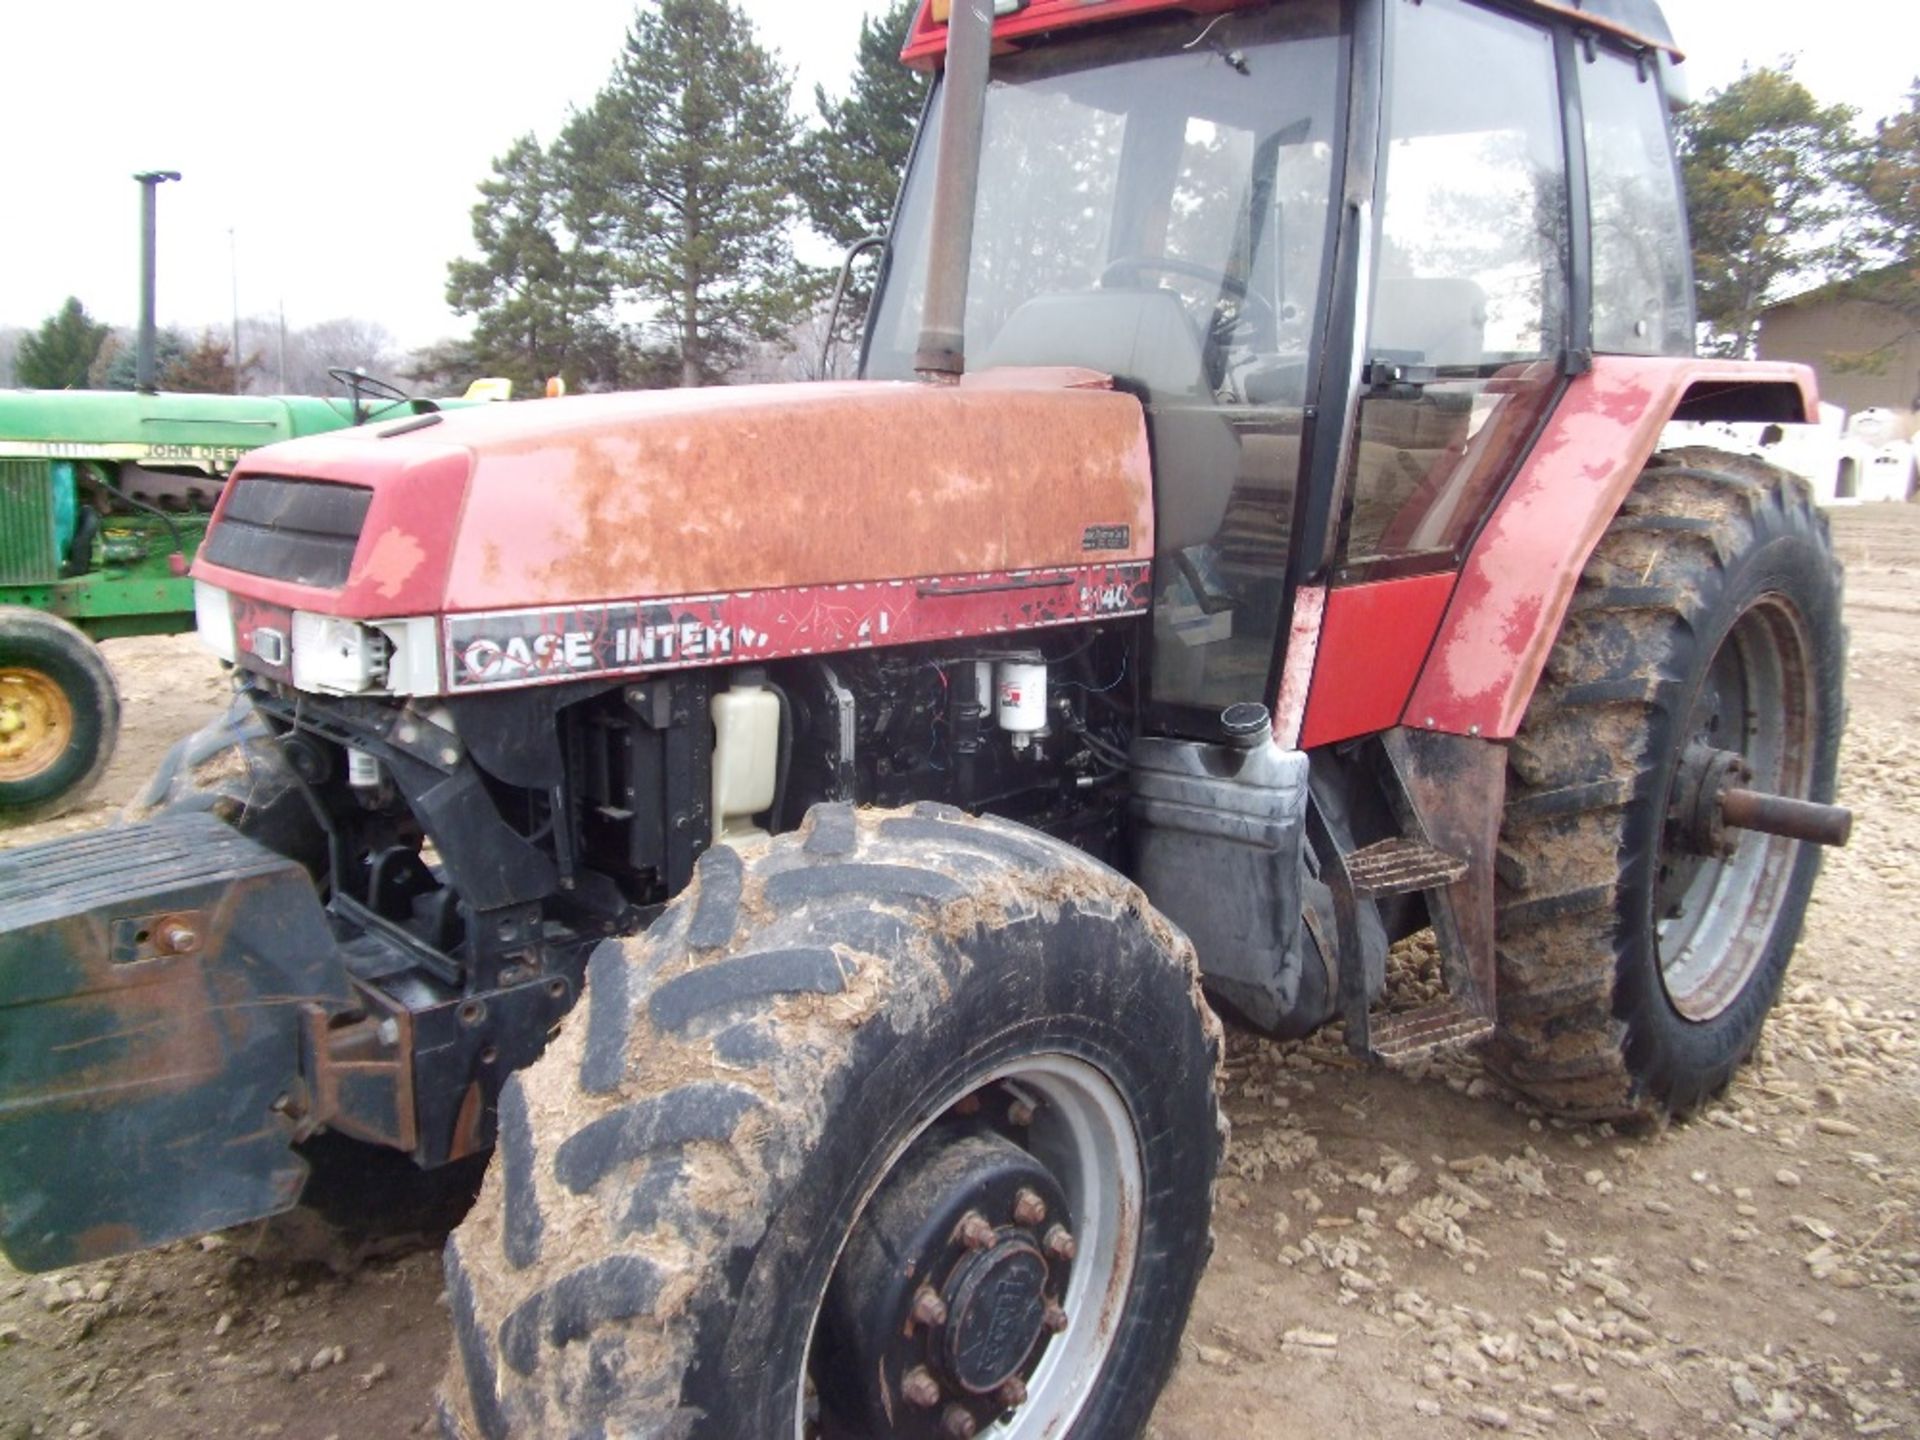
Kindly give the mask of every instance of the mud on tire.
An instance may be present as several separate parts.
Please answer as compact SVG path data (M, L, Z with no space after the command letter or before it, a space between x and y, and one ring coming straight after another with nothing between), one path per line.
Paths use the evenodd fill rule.
M1682 754L1707 714L1717 720L1725 667L1777 668L1780 713L1718 743L1768 750L1779 763L1755 785L1830 803L1843 715L1844 632L1840 614L1840 571L1804 482L1761 461L1708 450L1681 450L1655 456L1589 561L1522 728L1510 748L1508 794L1498 857L1499 1028L1487 1056L1497 1070L1555 1110L1597 1118L1686 1111L1721 1089L1755 1043L1797 939L1820 860L1819 847L1749 833L1728 865L1752 864L1750 934L1727 954L1718 992L1705 1004L1679 984L1685 948L1660 928L1686 906L1668 867L1701 863L1678 853L1668 815ZM1756 679L1741 686L1749 712L1765 687ZM1771 724L1778 732L1771 746L1753 740Z
M1094 1078L1130 1130L1134 1158L1086 1156L1062 1182L1066 1212L1107 1205L1061 1287L1070 1311L1080 1276L1109 1275L1095 1305L1039 1346L1039 1368L1080 1329L1089 1339L1046 1373L1072 1376L1054 1435L1125 1437L1139 1432L1171 1367L1209 1242L1209 1212L1222 1135L1215 1094L1221 1032L1200 998L1191 948L1125 880L1068 846L1017 826L928 805L891 815L820 806L798 831L745 858L725 846L704 855L692 886L644 936L604 945L591 959L584 1012L501 1095L498 1153L476 1209L447 1246L447 1279L457 1344L441 1404L444 1433L464 1438L869 1435L858 1382L828 1370L851 1282L841 1277L867 1232L923 1149L967 1131L951 1156L989 1150L1019 1166L1050 1152L1049 1090L1003 1092L994 1077L1029 1066ZM931 1433L955 1391L915 1411L899 1398L898 1375L881 1382L906 1434ZM1138 1176L1131 1215L1083 1192L1128 1162ZM1008 1119L1021 1093L1038 1102L1039 1118ZM1028 1364L1036 1404L1053 1381Z

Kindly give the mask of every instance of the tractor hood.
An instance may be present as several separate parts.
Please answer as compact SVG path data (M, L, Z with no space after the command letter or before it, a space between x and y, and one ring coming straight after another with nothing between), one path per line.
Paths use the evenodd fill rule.
M955 387L865 382L630 393L543 401L407 420L274 446L249 456L228 486L192 573L239 605L366 620L435 617L442 623L445 683L523 683L653 667L664 656L599 655L600 637L632 622L638 606L679 616L690 605L737 636L724 605L752 601L739 626L763 644L739 646L734 658L1021 627L1018 601L1037 623L1060 623L1093 612L1066 599L1119 581L1129 592L1105 614L1142 609L1153 522L1148 442L1141 406L1090 371L981 371ZM996 611L895 628L902 615L869 614L879 633L824 635L790 624L787 644L769 618L852 603L820 592L900 586L911 599L1003 594ZM542 632L576 637L562 647L578 663L481 667L461 656L487 658Z
M98 391L0 391L0 456L107 459L169 464L207 464L225 469L249 450L274 442L349 426L354 419L349 403L314 397L264 397Z

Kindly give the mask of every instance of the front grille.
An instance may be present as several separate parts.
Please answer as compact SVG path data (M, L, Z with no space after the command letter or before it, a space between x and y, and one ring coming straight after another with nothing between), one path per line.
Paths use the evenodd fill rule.
M30 585L50 583L59 577L60 564L55 541L53 481L50 462L39 459L0 460L0 585Z
M224 511L210 531L202 552L211 563L245 573L323 588L337 588L346 582L372 497L370 489L326 482L254 475L235 480Z

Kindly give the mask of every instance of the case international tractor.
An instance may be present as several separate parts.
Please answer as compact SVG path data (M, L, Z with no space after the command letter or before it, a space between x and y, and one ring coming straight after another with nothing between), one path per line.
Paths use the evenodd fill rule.
M1802 484L1753 460L1655 447L1669 419L1810 420L1807 371L1695 358L1684 213L1667 127L1676 55L1653 0L956 0L917 17L905 59L941 72L885 251L858 383L594 397L410 419L271 448L238 464L195 565L200 634L235 667L235 716L176 750L137 821L0 859L0 1244L19 1268L52 1268L278 1212L386 1151L430 1174L494 1158L445 1262L457 1351L442 1398L445 1433L463 1437L1124 1437L1140 1432L1169 1370L1205 1255L1219 1148L1217 1012L1273 1037L1338 1023L1353 1050L1386 1060L1473 1041L1513 1084L1560 1113L1625 1117L1685 1111L1722 1086L1756 1040L1799 932L1823 844L1845 838L1832 793L1843 710L1840 575ZM1430 926L1445 960L1448 999L1408 1013L1382 993L1389 945Z

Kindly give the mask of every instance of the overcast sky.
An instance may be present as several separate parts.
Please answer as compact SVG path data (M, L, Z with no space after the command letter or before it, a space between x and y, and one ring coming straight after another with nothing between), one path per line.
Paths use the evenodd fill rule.
M6 137L6 220L0 227L0 324L36 324L72 293L103 319L129 325L137 314L138 188L129 177L140 169L178 169L184 182L161 187L159 312L163 324L225 324L236 276L242 314L285 312L291 327L348 314L381 322L409 347L463 330L442 302L447 261L466 247L475 185L514 137L531 129L546 141L603 83L633 11L633 0L554 0L532 5L491 0L390 0L385 4L292 4L279 0L0 0L0 136ZM1822 100L1848 102L1873 118L1896 109L1920 68L1920 7L1909 0L1824 0L1814 27L1804 0L1665 0L1696 94L1734 78L1742 68L1797 54L1799 75ZM862 14L884 0L738 0L797 77L796 103L811 112L812 85L844 86Z

